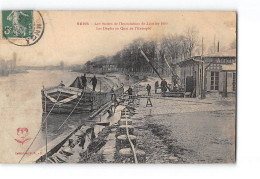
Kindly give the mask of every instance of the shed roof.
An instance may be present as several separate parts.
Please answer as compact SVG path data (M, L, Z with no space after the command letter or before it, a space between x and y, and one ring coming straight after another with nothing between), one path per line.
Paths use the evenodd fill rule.
M174 64L171 65L173 66L177 65L181 66L184 66L189 64L193 64L197 63L196 59L200 60L204 60L206 58L210 58L214 57L212 58L223 57L236 57L236 49L232 49L230 50L225 51L221 52L220 52L209 54L208 54L201 56L193 56L186 59L182 61L178 62Z
M193 65L199 63L193 59L195 58L189 58L185 60L177 63L173 65L179 65L180 67L188 65Z

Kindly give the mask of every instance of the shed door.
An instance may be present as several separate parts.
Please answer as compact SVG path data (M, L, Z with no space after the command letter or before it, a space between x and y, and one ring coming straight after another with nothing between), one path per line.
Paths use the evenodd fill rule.
M193 92L194 88L194 83L193 76L187 76L186 79L186 92Z

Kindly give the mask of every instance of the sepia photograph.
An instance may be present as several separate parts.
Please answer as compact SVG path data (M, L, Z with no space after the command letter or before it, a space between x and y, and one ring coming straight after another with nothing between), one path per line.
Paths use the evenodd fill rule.
M0 67L0 97L1 135L1 151L0 162L19 164L28 163L35 164L85 163L102 164L106 163L139 164L191 164L236 163L236 107L237 83L237 13L233 11L49 11L27 10L1 10Z

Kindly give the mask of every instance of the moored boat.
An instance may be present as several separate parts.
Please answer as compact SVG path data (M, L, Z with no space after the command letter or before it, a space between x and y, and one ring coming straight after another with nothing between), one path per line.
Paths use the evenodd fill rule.
M87 87L83 88L82 82L80 77L77 77L73 83L68 87L64 86L62 83L59 85L41 89L42 99L42 106L43 112L60 113L69 114L73 109L73 113L81 113L94 111L111 100L113 95L119 96L125 91L122 84L113 87L113 90L109 91L102 91L96 92Z

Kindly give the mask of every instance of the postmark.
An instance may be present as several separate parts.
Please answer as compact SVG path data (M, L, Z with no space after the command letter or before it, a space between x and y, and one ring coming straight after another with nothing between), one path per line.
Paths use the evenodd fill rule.
M2 39L6 39L9 42L15 45L20 46L30 46L36 44L41 38L44 32L45 24L42 16L40 12L39 11L25 10L4 10L6 11L2 11Z

